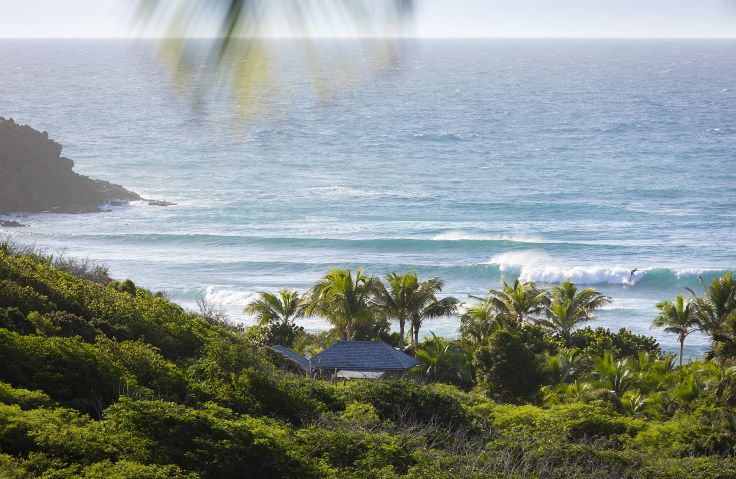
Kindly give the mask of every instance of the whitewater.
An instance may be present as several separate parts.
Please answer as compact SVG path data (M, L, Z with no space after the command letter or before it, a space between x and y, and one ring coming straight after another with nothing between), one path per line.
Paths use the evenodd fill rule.
M295 61L293 45L281 40L271 51L282 70L259 94L270 100L267 112L245 119L223 91L213 95L204 108L194 108L191 98L177 90L153 43L112 40L0 40L0 114L49 132L82 174L119 183L145 197L175 202L176 206L156 207L143 202L111 207L108 213L85 215L30 215L18 219L31 227L0 232L21 241L106 263L115 277L132 279L192 309L201 296L225 306L233 321L249 323L241 309L258 291L310 287L331 267L361 267L372 274L409 270L446 279L445 293L466 301L517 277L547 287L566 278L601 291L614 299L591 325L655 335L665 348L674 351L677 339L650 328L658 303L736 267L736 169L736 42L729 40L432 40L402 42L401 55L390 64L362 70L324 95L318 93ZM325 41L319 45L321 54L357 58L371 53L369 45ZM456 336L458 318L442 318L427 323L424 332ZM705 337L694 335L685 343L689 357L701 354L709 346ZM302 322L310 330L325 329L325 322L313 317Z

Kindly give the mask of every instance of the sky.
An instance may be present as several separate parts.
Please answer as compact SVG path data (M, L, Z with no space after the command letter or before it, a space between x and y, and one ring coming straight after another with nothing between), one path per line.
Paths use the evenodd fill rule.
M418 6L411 25L403 31L406 36L432 37L736 37L736 0L418 0ZM133 27L131 7L135 0L0 0L0 37L111 37L164 36L165 29L155 26L143 32ZM352 32L348 28L324 25L315 27L317 36L349 36ZM266 32L266 36L290 36L291 32L275 25Z

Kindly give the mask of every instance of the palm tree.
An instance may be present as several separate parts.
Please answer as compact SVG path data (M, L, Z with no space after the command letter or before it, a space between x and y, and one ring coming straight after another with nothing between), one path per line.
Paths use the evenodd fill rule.
M650 400L638 390L629 390L624 393L621 398L621 404L624 412L632 416L640 416L644 414L651 404Z
M398 320L400 329L399 347L400 351L404 349L405 329L406 322L409 320L415 304L417 302L416 293L419 283L416 273L407 273L402 275L392 272L386 275L386 280L389 286L388 290L381 282L378 288L374 302L378 310L388 318L392 318Z
M330 2L305 2L301 1L275 2L271 0L188 0L184 2L172 2L168 0L138 0L136 18L144 29L157 24L164 27L165 39L161 40L161 53L171 67L177 87L189 86L198 107L206 100L206 90L213 85L227 84L231 86L233 96L243 108L253 113L263 112L267 105L267 95L262 94L263 88L271 88L280 77L273 72L278 66L276 47L263 40L263 35L268 33L269 25L277 25L300 37L314 29L351 30L358 37L365 37L367 32L384 32L383 48L378 48L390 59L395 57L397 49L391 37L412 17L415 0L394 0L386 3L369 0ZM298 43L312 72L314 87L323 95L336 80L327 75L319 47L303 37ZM203 52L200 37L203 24L217 28L210 47ZM208 61L207 73L217 75L217 82L205 77L199 66ZM343 61L339 66L346 68L351 64ZM334 63L334 55L330 55L330 66ZM376 38L365 45L373 46Z
M708 358L715 358L723 363L727 361L731 363L736 359L736 310L725 319L720 327L712 333L713 344L711 349L706 356Z
M278 294L279 295L266 292L260 292L258 299L248 304L243 311L247 314L255 315L260 325L265 325L275 323L281 323L285 325L293 325L296 319L302 317L305 313L305 307L301 300L299 292L286 289L282 289Z
M551 303L545 312L548 319L538 320L539 324L557 333L568 342L572 329L580 323L595 319L593 312L611 301L609 297L603 295L595 289L589 288L579 291L576 286L569 280L567 280L552 288L552 299Z
M598 379L600 387L604 388L613 394L616 398L620 398L622 394L628 390L632 384L634 377L634 371L630 368L630 363L628 359L620 359L616 360L613 354L609 351L605 351L602 357L596 358L592 375Z
M476 349L481 346L485 345L488 339L497 330L508 325L508 322L517 320L506 313L500 313L490 302L485 299L480 299L479 301L469 306L461 317L459 330L460 336L472 349Z
M680 345L679 361L679 365L682 366L684 349L684 343L687 336L694 331L698 330L700 324L695 301L686 299L683 295L676 295L674 302L666 301L659 302L656 306L660 312L651 325L654 327L663 328L665 332L677 334Z
M736 309L736 278L734 278L732 272L726 272L722 277L713 279L708 287L702 279L700 280L704 290L703 295L699 298L693 291L689 289L694 298L701 330L711 335L717 332L724 324L726 320Z
M430 278L421 283L416 273L410 272L403 274L392 272L385 276L389 288L379 283L374 301L375 306L385 317L399 320L400 338L399 348L403 351L404 345L405 327L407 320L412 326L413 338L413 344L416 345L416 339L421 322L427 317L448 314L455 311L450 303L456 304L457 300L451 299L442 300L445 307L437 307L441 302L437 300L436 295L441 289L444 283L438 278Z
M546 360L548 373L554 384L560 384L572 382L580 373L582 369L581 365L582 361L580 350L576 349L565 349L560 351L557 355L552 355L546 354Z
M411 299L408 319L411 327L412 347L415 352L419 339L419 332L424 320L438 317L447 316L455 313L460 303L455 297L448 297L441 299L437 299L436 295L440 293L444 285L444 281L437 277L433 277L421 282L417 281L415 286L411 291Z
M352 340L357 326L371 322L374 316L371 306L371 300L377 290L378 282L373 276L368 276L360 269L356 270L354 278L351 269L332 269L312 290L306 302L306 314L323 316L337 328L341 340Z
M472 385L473 372L470 359L466 351L455 341L436 336L434 332L430 332L432 336L423 343L423 347L417 347L416 356L419 362L419 368L426 378L434 381L449 382L460 386L467 387Z
M491 289L486 299L500 312L504 312L509 314L516 318L520 323L526 320L531 319L546 309L549 303L546 291L537 288L534 282L520 282L517 278L511 286L504 281L502 290L495 290Z

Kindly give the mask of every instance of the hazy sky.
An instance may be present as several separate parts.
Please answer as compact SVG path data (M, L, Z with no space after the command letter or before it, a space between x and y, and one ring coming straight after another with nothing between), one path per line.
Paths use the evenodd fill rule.
M410 35L429 37L736 37L736 0L420 0ZM114 37L137 36L136 31L131 28L130 9L135 0L0 0L0 37ZM321 35L340 35L345 32L326 30ZM164 30L151 30L148 35L160 36ZM272 35L282 35L284 31L271 31Z

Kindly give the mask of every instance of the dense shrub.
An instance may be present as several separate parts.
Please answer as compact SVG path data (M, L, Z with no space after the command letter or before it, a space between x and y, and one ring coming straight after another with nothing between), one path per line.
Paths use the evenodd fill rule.
M346 405L352 402L362 402L372 405L383 420L388 420L401 424L409 424L418 423L422 424L435 423L447 428L467 428L472 426L472 419L457 397L458 390L450 386L445 386L413 383L408 381L358 381L341 385L338 389L338 396Z
M123 392L136 386L134 378L109 355L77 338L48 338L37 336L26 336L0 329L0 379L8 382L14 386L47 392L53 399L82 411L97 414Z
M519 332L502 329L493 333L486 346L479 348L474 355L474 363L480 385L485 388L489 395L502 401L513 402L520 402L528 399L538 391L544 380L544 373L540 362L532 350L528 347Z
M736 450L736 416L731 408L708 406L703 406L690 413L680 411L674 417L663 423L654 423L635 438L634 443L635 447L651 451L668 450L671 454L679 456L698 456L714 454L732 456Z
M14 388L5 382L0 382L0 403L11 405L15 404L19 406L23 409L33 409L43 407L51 407L56 404L47 394L41 391L35 391L19 388Z
M374 433L358 430L332 430L310 427L298 431L296 437L300 452L307 457L322 459L333 467L346 470L350 472L354 470L383 470L388 467L390 472L403 473L414 463L412 459L410 449L398 437L383 433Z
M58 311L78 316L103 333L121 340L140 339L157 347L165 357L172 358L188 357L196 354L210 336L225 333L203 319L160 297L129 283L124 283L118 288L112 283L106 286L82 279L55 268L47 262L28 256L0 253L0 279L0 297L0 307L16 307L24 314L36 311L43 313Z
M589 327L574 330L570 338L570 342L569 346L579 349L587 356L601 356L607 351L613 353L616 357L636 356L641 352L653 354L661 357L662 351L658 344L654 338L642 335L637 335L624 328L615 333L607 329L599 327L595 329Z
M22 314L27 314L33 311L37 311L44 312L52 310L53 306L47 297L37 292L30 286L24 286L10 280L4 279L0 281L0 308L6 308L10 307L17 308Z
M104 337L99 337L96 344L97 348L106 353L136 378L137 384L149 389L157 396L183 400L186 393L186 385L183 372L171 362L162 357L157 348L140 341L118 341Z
M2 328L22 334L32 334L36 332L36 326L17 308L13 307L11 308L0 308L0 328Z
M35 327L36 332L48 336L52 336L73 337L78 336L85 342L93 342L96 336L102 332L88 321L81 317L71 313L60 311L52 312L42 315L35 311L29 314L28 319Z
M288 432L273 421L244 417L223 417L220 411L195 410L178 404L159 401L135 401L123 399L105 412L105 422L124 459L149 464L178 464L186 469L198 472L203 478L232 479L272 477L297 478L317 477L315 472L308 463L296 457L286 448Z
M85 467L81 476L83 479L198 479L199 475L192 472L185 472L177 466L171 465L146 465L128 461L124 461L112 462L108 460ZM80 477L80 476L70 475L69 478Z

